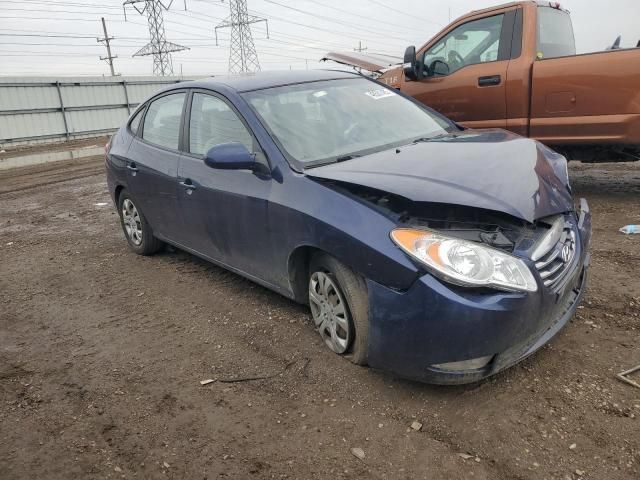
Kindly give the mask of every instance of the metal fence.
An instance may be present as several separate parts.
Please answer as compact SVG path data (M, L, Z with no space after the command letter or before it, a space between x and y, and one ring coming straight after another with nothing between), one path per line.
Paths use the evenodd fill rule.
M33 77L0 77L0 147L97 136L116 130L139 103L165 85L176 83L185 79L174 77L75 77L55 78Z

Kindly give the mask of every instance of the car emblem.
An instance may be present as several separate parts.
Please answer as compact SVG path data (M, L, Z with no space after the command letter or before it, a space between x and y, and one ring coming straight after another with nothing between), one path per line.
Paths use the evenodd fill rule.
M572 243L568 243L563 246L561 253L561 257L564 263L568 263L570 261L572 254Z

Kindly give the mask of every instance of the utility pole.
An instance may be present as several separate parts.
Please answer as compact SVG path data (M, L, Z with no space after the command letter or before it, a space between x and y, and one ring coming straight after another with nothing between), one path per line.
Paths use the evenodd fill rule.
M229 60L229 72L233 73L256 72L261 70L250 27L252 23L265 22L267 31L267 38L269 38L268 23L267 19L248 14L247 0L229 0L230 16L215 27L216 46L218 43L218 29L231 27L231 38Z
M365 47L362 47L362 43L360 40L359 43L358 47L354 48L354 51L360 52L360 53L367 50L369 48Z
M154 75L173 75L173 68L171 52L186 50L189 48L167 41L164 26L163 12L171 7L173 0L166 4L161 0L126 0L123 4L126 19L126 5L132 5L135 10L142 15L146 13L148 22L150 38L150 42L132 55L135 56L153 56L153 71ZM141 8L137 5L141 3L145 4Z
M100 56L100 60L106 61L109 65L111 73L111 76L116 76L114 68L113 59L118 58L119 57L111 55L110 41L114 39L114 37L109 37L107 31L106 24L103 16L101 19L104 34L104 38L98 38L96 42L100 43L104 42L107 50L107 56L105 57Z

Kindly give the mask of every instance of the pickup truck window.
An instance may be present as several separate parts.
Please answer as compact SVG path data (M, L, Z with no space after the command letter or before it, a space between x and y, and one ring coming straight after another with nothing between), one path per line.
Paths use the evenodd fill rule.
M539 59L555 58L565 56L571 56L576 54L575 38L572 23L569 13L555 8L541 6L538 9L538 42L537 47Z
M500 14L482 19L471 21L460 26L451 31L425 53L424 61L425 67L435 75L446 75L454 72L468 65L490 62L498 60L498 55L502 33L504 14Z

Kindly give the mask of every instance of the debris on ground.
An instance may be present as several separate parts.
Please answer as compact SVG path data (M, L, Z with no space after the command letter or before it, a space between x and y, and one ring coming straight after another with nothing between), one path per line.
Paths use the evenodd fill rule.
M640 388L640 384L628 378L628 374L629 375L635 372L640 371L640 365L637 366L632 368L628 370L621 372L616 375L617 378L622 381L637 388Z
M466 460L474 458L474 456L466 453L458 453L458 456L463 459Z
M411 425L411 429L415 431L421 431L423 424L417 421L414 421Z
M619 229L620 232L624 234L640 234L640 225L628 225Z
M353 447L355 448L351 448L351 453L356 457L361 460L364 460L365 456L364 450L358 447Z
M106 202L97 202L99 203L95 203L94 206L103 207L103 206L107 206L109 204Z
M208 379L200 381L200 383L202 386L210 384L215 382L217 380L213 379Z
M300 371L305 372L308 365L311 359L304 357L306 358L297 359L290 362L285 365L281 370L276 372L272 374L257 376L235 378L219 379L218 381L222 383L236 383L268 379L274 378L281 375L286 372L289 368L302 360L303 361L303 365Z

